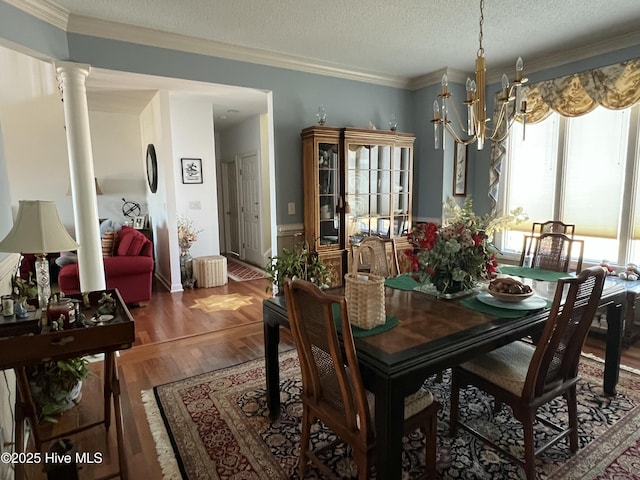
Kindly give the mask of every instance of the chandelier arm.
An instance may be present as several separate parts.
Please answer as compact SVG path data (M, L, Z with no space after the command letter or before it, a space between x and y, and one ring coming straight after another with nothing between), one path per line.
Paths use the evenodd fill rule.
M455 102L450 102L447 104L452 105L455 117L457 121L457 125L460 131L463 132L467 129L463 129L463 125L460 114L456 106Z
M466 140L462 139L451 125L448 121L444 126L447 132L454 138L455 142L464 145L468 145L472 144L476 142L478 137L475 135Z

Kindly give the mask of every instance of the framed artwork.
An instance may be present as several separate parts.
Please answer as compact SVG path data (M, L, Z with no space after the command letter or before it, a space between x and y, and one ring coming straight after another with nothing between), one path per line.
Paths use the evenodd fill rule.
M181 158L182 172L182 184L203 184L202 167L202 160L198 158Z
M134 217L133 222L133 228L138 229L142 229L146 228L146 222L147 218L146 215L140 215L142 216L138 216Z
M468 146L460 143L455 143L454 161L453 184L453 196L467 196L467 158Z

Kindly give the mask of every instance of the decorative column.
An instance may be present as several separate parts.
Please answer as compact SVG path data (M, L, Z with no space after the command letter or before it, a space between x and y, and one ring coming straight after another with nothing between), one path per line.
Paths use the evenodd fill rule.
M68 62L56 62L57 77L63 100L68 151L72 198L77 241L80 245L78 252L78 259L80 288L82 292L104 290L106 286L102 254L96 193L94 183L94 171L85 81L90 71L90 65Z

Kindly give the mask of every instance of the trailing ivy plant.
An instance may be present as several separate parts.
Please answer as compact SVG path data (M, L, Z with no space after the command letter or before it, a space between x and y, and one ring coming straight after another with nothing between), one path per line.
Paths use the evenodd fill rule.
M309 244L305 241L303 245L295 245L292 249L282 248L282 254L274 257L269 257L269 263L264 267L269 276L270 284L267 288L267 292L273 291L277 294L282 294L285 279L295 279L297 278L313 282L321 288L328 288L330 283L331 275L327 267L320 259L317 253L309 248Z
M81 357L63 360L48 361L32 367L27 370L33 398L39 410L41 420L56 423L58 415L72 406L72 399L70 394L78 384L90 374L87 365L88 361Z

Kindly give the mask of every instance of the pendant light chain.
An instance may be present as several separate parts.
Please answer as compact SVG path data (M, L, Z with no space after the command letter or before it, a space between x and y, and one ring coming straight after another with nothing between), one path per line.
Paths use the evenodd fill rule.
M480 10L479 33L479 48L477 54L477 56L484 56L484 49L482 44L483 42L483 30L484 16L483 12L484 6L484 0L480 0Z

